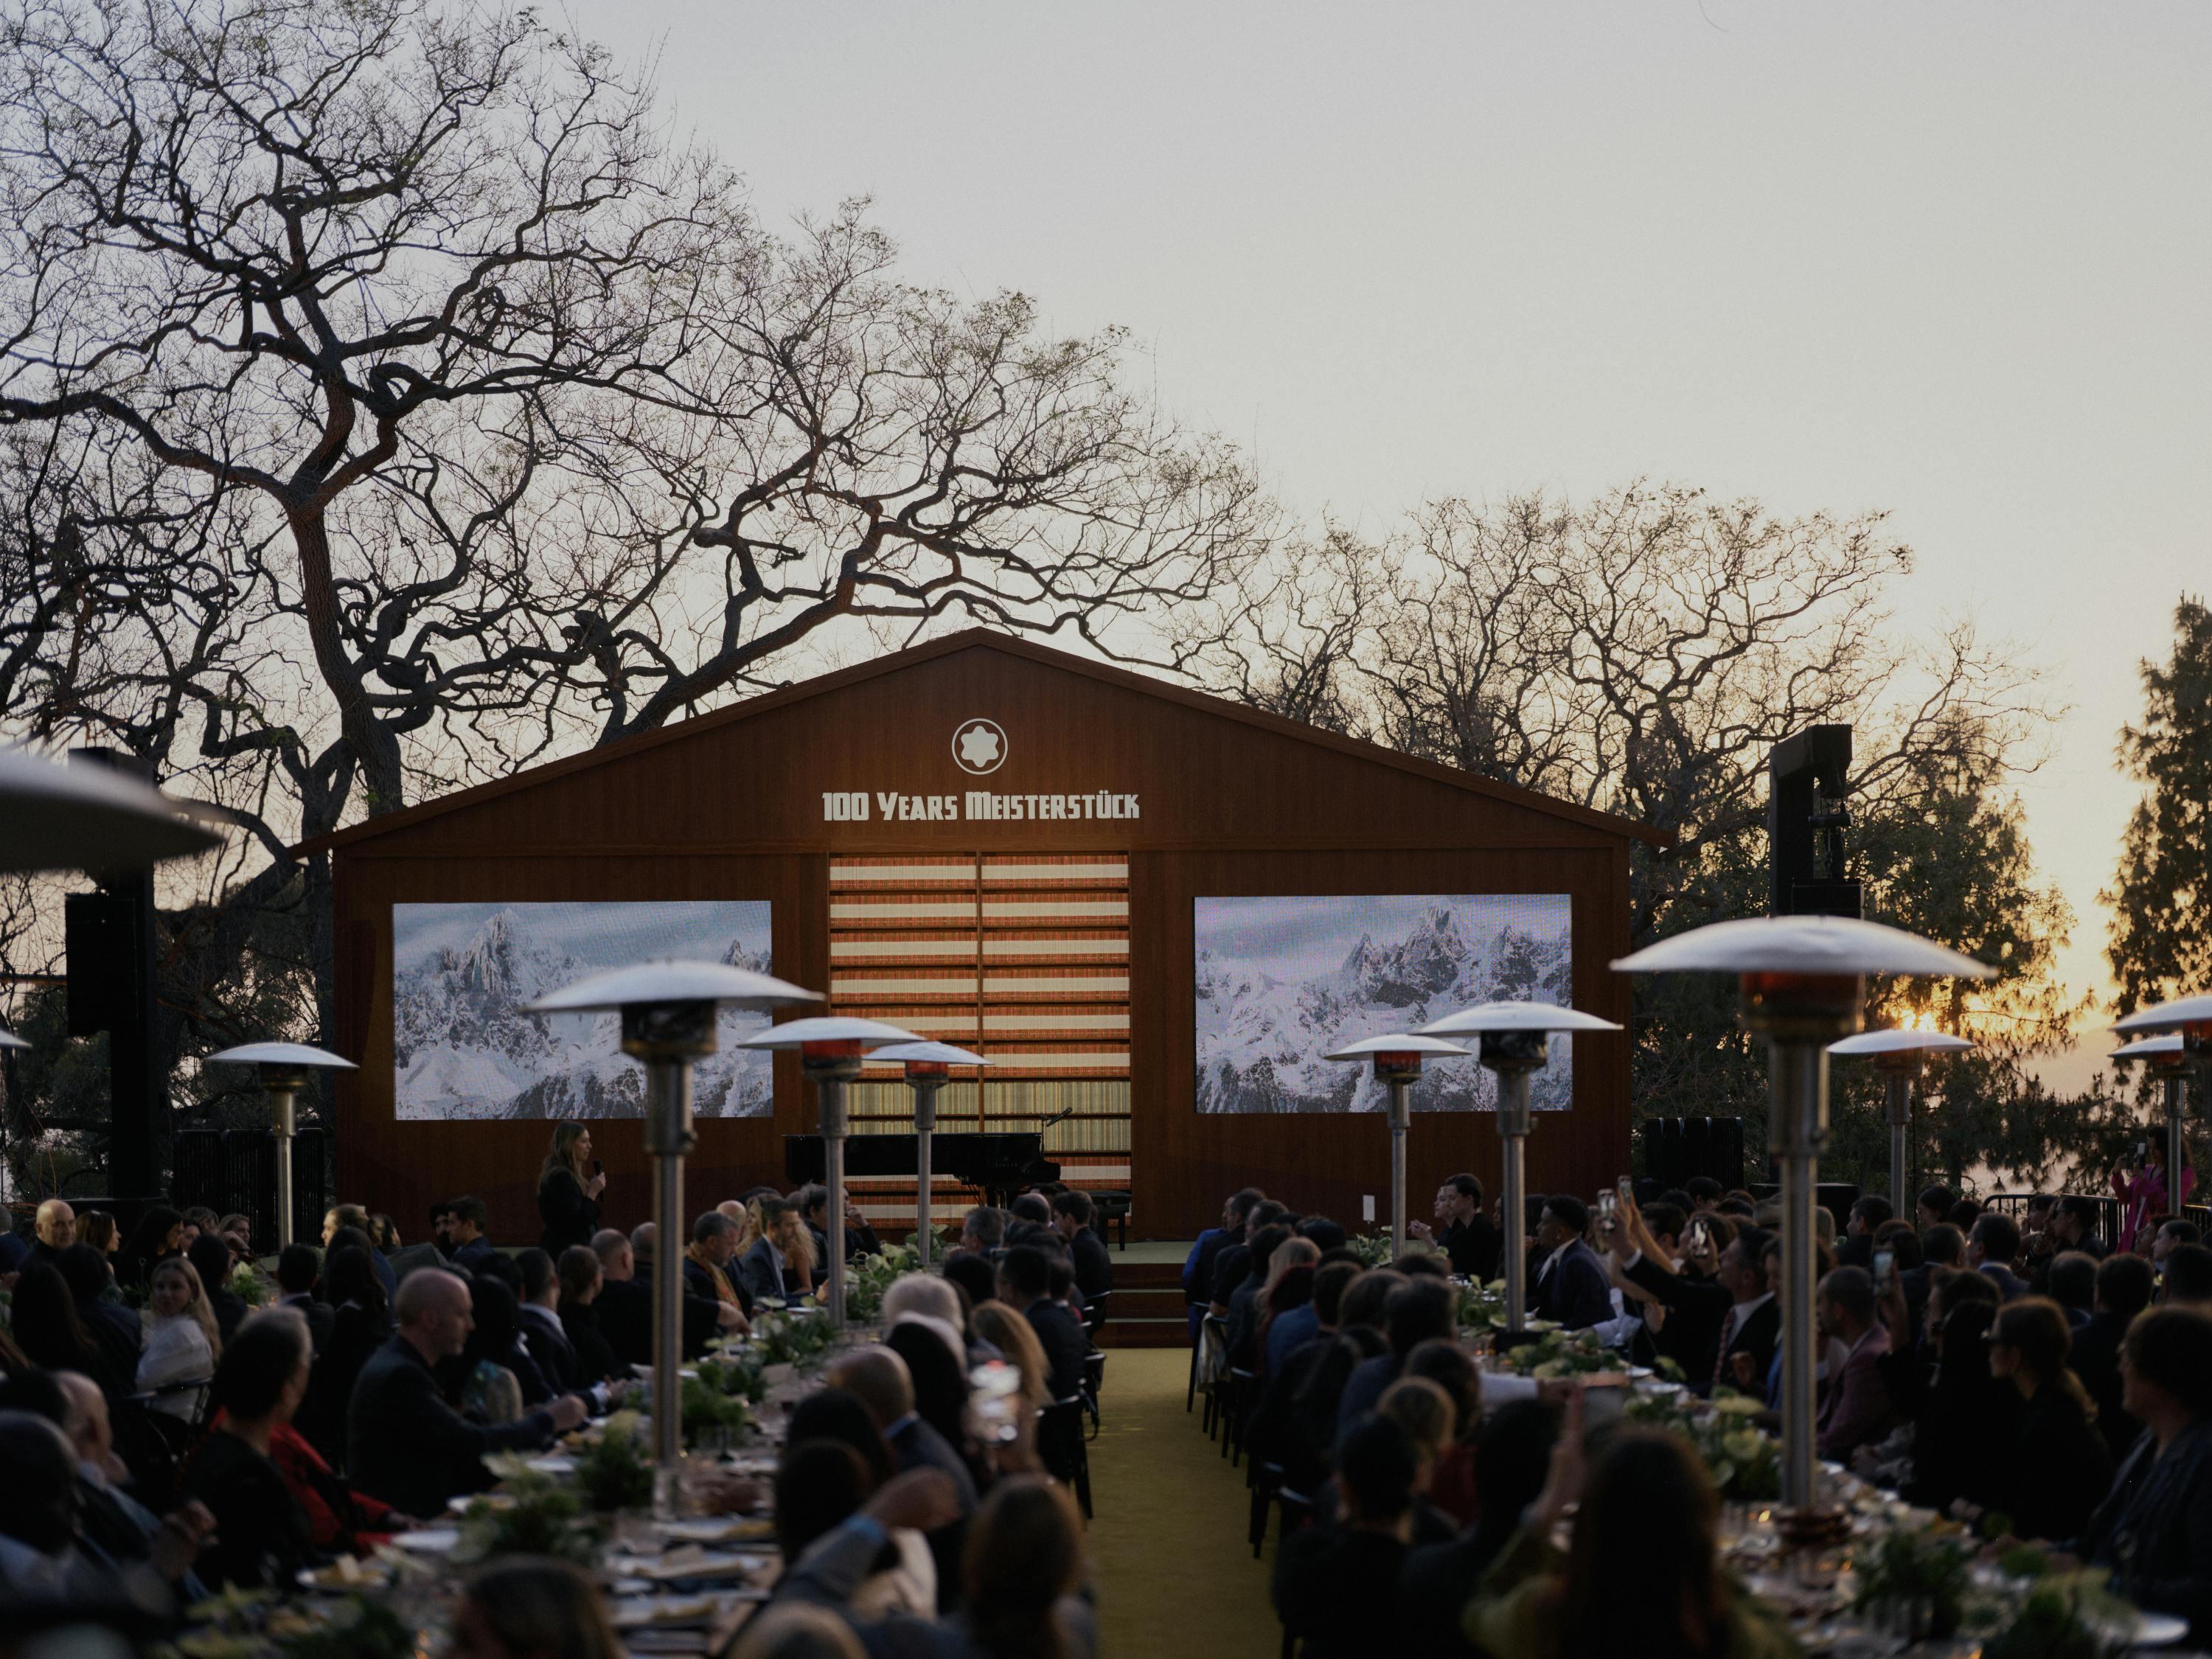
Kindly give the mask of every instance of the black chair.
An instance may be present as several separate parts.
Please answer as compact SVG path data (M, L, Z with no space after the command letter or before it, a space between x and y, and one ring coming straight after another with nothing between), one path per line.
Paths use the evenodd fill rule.
M1095 1342L1106 1322L1108 1316L1108 1306L1114 1293L1109 1290L1098 1292L1086 1298L1083 1314L1083 1323L1087 1335Z
M1103 1239L1110 1227L1119 1227L1119 1249L1127 1252L1129 1218L1132 1206L1131 1194L1120 1190L1092 1190L1089 1194L1093 1207L1094 1218Z
M1226 1430L1223 1442L1223 1453L1231 1460L1233 1468L1240 1466L1246 1417L1257 1398L1257 1374L1250 1370L1232 1366L1226 1379L1229 1396L1224 1410Z
M1040 1459L1053 1477L1073 1487L1086 1520L1094 1516L1088 1468L1087 1443L1084 1427L1085 1401L1080 1393L1051 1402L1039 1412L1037 1446Z
M1281 1489L1283 1466L1255 1457L1250 1468L1250 1500L1249 1532L1254 1559L1261 1559L1267 1530L1270 1512Z

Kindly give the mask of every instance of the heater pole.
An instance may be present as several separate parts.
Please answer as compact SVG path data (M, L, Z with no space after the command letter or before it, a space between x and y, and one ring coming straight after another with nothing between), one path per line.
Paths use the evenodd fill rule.
M655 1058L647 1061L647 1147L653 1164L652 1212L654 1226L652 1407L656 1513L675 1515L677 1473L681 1450L682 1276L684 1162L691 1142L692 1068L687 1059Z
M1500 1214L1505 1285L1507 1329L1509 1335L1518 1336L1525 1331L1527 1311L1527 1270L1525 1141L1530 1127L1529 1075L1524 1069L1498 1070L1498 1126L1501 1140L1501 1182Z
M921 1267L927 1271L932 1263L933 1197L932 1143L935 1113L935 1098L941 1080L929 1075L908 1079L914 1091L917 1172L916 1244Z
M1393 1260L1403 1255L1407 1248L1407 1140L1409 1121L1411 1082L1401 1075L1389 1079L1389 1127L1391 1139L1391 1200Z
M276 1235L279 1251L294 1243L295 1212L293 1149L295 1125L295 1085L289 1079L271 1087L276 1156L275 1177Z
M1793 1510L1808 1511L1816 1505L1815 1312L1814 1210L1818 1153L1824 1136L1820 1107L1826 1091L1826 1051L1820 1042L1777 1035L1770 1038L1771 1097L1769 1132L1780 1164L1784 1254L1782 1408L1784 1434L1783 1473L1784 1504Z
M817 1079L825 1151L825 1176L830 1195L826 1235L828 1252L829 1315L834 1328L842 1328L846 1315L846 1272L844 1237L846 1107L843 1077L826 1069Z
M2166 1185L2169 1212L2179 1217L2182 1208L2182 1174L2185 1165L2186 1076L2178 1069L2163 1079L2163 1094L2166 1123Z
M1909 1069L1900 1066L1886 1068L1885 1088L1890 1149L1890 1198L1893 1215L1902 1218L1908 1214L1905 1202L1907 1139L1911 1109L1911 1079Z

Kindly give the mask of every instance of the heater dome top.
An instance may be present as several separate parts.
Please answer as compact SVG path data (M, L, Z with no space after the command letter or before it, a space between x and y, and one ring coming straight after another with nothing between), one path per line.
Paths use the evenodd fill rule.
M950 1044L930 1040L896 1044L875 1049L870 1056L872 1060L969 1066L987 1066L992 1063L984 1057Z
M1364 1060L1379 1054L1405 1054L1436 1058L1466 1057L1470 1051L1460 1045L1435 1037L1415 1034L1370 1036L1345 1045L1324 1056L1330 1060Z
M2141 1009L2114 1024L2114 1031L2134 1034L2178 1030L2184 1027L2202 1023L2212 1023L2212 993L2197 994Z
M208 1056L209 1061L336 1069L357 1069L356 1064L326 1050L309 1045L280 1042L264 1042L238 1046Z
M227 815L167 797L146 782L92 761L59 765L16 748L0 748L0 872L33 872L49 869L82 869L93 872L145 868L162 860L199 854L221 844L222 837L210 824L227 821Z
M2183 1039L2178 1031L2131 1041L2110 1052L2107 1058L2116 1061L2127 1062L2178 1055L2185 1052Z
M0 1027L0 1049L11 1048L27 1048L31 1046L28 1042L3 1027Z
M1990 979L1996 970L1957 951L1903 930L1860 920L1825 915L1741 918L1715 923L1667 939L1611 963L1620 972L1698 971L1838 977L1878 973Z
M759 1009L823 1000L820 994L766 975L722 963L658 958L595 975L546 994L526 1006L527 1012L544 1013L603 1012L633 1006L712 1002Z
M1861 1033L1828 1045L1828 1053L1846 1056L1919 1052L1960 1052L1976 1047L1971 1040L1945 1033L1916 1029L1891 1029Z
M1492 1032L1533 1031L1549 1032L1619 1031L1622 1026L1588 1013L1547 1003L1532 1001L1493 1001L1467 1007L1418 1029L1420 1035L1442 1036L1472 1036Z
M739 1046L757 1048L797 1048L813 1043L852 1042L875 1048L894 1044L915 1044L923 1041L914 1033L893 1024L852 1017L825 1016L802 1018L777 1024L755 1036L745 1039Z

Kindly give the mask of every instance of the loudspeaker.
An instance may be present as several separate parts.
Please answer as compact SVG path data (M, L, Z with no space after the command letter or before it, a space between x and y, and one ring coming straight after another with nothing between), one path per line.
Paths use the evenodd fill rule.
M141 948L138 901L134 895L102 892L66 894L64 927L67 1030L73 1037L130 1028L137 1016L146 952Z
M1683 1188L1691 1178L1704 1175L1718 1181L1724 1189L1741 1187L1743 1174L1743 1127L1740 1117L1648 1117L1641 1126L1645 1176L1662 1189Z

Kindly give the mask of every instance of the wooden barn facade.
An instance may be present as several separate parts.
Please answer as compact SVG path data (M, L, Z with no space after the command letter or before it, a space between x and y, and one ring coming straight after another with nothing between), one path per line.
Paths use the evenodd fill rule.
M756 698L720 712L413 807L313 843L334 860L341 1049L362 1066L339 1084L336 1129L340 1193L394 1215L411 1239L431 1201L468 1191L488 1200L501 1243L535 1238L534 1181L549 1139L544 1116L430 1121L400 1115L395 1023L394 907L766 901L776 975L830 994L830 1011L867 1015L980 1050L994 1062L981 1083L957 1079L939 1106L941 1129L1036 1129L1071 1183L1130 1193L1134 1237L1188 1237L1213 1222L1226 1193L1250 1182L1358 1226L1368 1196L1387 1221L1388 1133L1373 1112L1206 1112L1198 1109L1194 908L1239 896L1565 895L1571 908L1571 994L1576 1006L1626 1023L1630 988L1606 965L1627 950L1629 849L1640 825L1329 734L1015 638L971 631ZM1545 1115L1530 1142L1530 1189L1591 1193L1629 1165L1627 1038L1583 1038L1574 1051L1571 1111ZM788 1055L774 1061L772 1112L702 1119L689 1191L699 1207L784 1174L784 1136L815 1129L815 1103ZM1416 1214L1443 1176L1468 1168L1493 1183L1498 1159L1492 1118L1478 1111L1418 1114L1409 1153ZM593 1122L609 1221L626 1226L647 1213L647 1169L635 1116ZM854 1133L910 1128L903 1085L864 1083L854 1097ZM894 1231L912 1217L912 1182L864 1185L860 1201ZM940 1216L969 1195L940 1184Z

